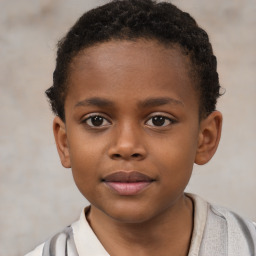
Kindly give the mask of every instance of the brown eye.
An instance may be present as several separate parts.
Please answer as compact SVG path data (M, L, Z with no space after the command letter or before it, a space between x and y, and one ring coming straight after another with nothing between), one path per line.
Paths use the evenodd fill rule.
M163 127L168 125L172 123L173 122L170 118L164 117L166 116L156 115L158 116L154 116L147 121L146 124L150 126Z
M95 116L91 116L84 121L88 126L95 127L100 127L109 125L111 123L108 120L103 117L99 115L93 115Z

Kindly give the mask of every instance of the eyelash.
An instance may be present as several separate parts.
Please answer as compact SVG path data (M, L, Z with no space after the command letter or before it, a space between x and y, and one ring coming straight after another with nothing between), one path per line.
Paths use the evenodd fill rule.
M109 120L100 114L92 114L84 119L83 121L82 119L82 123L84 123L88 126L92 128L103 128L107 127L112 124L111 123ZM152 116L144 123L148 126L155 127L164 127L168 126L177 122L175 119L168 117L165 116L161 114L157 114ZM93 124L92 122L94 117L95 119L94 121L99 122L98 125ZM160 121L159 125L157 125L153 123L154 121ZM161 120L156 120L158 118ZM151 124L149 124L150 122L151 119ZM155 117L155 120L154 119ZM166 123L167 122L169 123Z
M160 114L156 114L158 115L151 116L146 123L146 124L151 120L152 125L151 123L150 126L157 127L165 127L169 125L173 124L177 121L173 119ZM160 125L155 125L153 124L154 120L155 117L155 121L160 121ZM161 120L156 120L158 118ZM167 125L166 122L166 121L168 121ZM163 124L162 122L163 120Z
M82 119L82 123L84 123L88 126L94 128L100 128L105 127L111 124L111 122L100 114L94 114L92 115L91 115L83 120ZM93 118L96 118L96 120L93 120L97 122L97 121L101 122L102 120L102 124L96 125L95 126L92 122Z

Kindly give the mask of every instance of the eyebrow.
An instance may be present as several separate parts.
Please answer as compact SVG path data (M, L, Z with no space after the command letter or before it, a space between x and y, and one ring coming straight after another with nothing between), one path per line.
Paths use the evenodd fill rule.
M167 97L159 97L155 98L149 98L145 100L138 103L138 106L142 108L153 107L155 107L170 104L179 105L184 106L183 102L179 100ZM89 98L78 102L75 106L75 107L86 106L108 107L110 107L114 106L114 103L112 101L102 98L96 97L92 97L94 98Z
M97 97L93 97L93 98L86 99L78 102L75 106L75 107L86 106L91 106L106 107L110 107L114 105L113 102L106 99Z
M143 101L139 103L139 107L145 108L150 107L155 107L169 104L178 105L184 106L184 103L182 101L168 97L159 97L155 98L150 98Z

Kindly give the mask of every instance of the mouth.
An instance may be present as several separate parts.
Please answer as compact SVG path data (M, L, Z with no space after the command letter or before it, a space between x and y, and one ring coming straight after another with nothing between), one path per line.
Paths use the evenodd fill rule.
M120 171L112 174L108 175L102 179L102 183L103 181L109 188L113 190L120 195L127 195L125 196L131 195L135 195L141 192L142 191L155 181L155 180L148 176L142 173L135 171L130 172L124 171Z

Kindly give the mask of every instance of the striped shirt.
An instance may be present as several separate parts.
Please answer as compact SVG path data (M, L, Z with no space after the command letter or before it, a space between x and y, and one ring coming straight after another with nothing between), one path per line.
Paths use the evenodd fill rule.
M194 225L190 249L188 256L256 256L256 224L247 220L232 212L222 207L213 206L198 196L191 194L186 194L194 201ZM90 209L87 206L81 214L80 219L47 241L25 256L110 256L97 238L86 219L86 212Z

